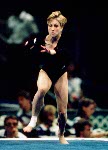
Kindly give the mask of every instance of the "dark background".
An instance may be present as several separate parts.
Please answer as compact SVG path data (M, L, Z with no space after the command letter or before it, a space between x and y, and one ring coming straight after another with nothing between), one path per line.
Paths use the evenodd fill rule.
M6 20L9 16L14 15L19 15L22 10L26 11L35 17L36 23L38 24L39 30L43 31L46 30L46 18L52 11L59 10L67 17L68 21L67 28L69 35L69 40L70 52L72 46L74 47L75 52L75 58L77 69L78 76L80 76L83 80L82 87L86 96L94 99L97 103L99 107L104 108L108 108L108 72L107 63L108 57L107 59L108 40L107 36L108 32L108 22L107 24L108 16L108 9L104 3L96 3L91 1L90 3L80 1L70 2L63 0L62 1L58 0L45 0L47 1L24 0L8 1L4 0L0 5L0 20ZM29 52L25 53L20 45L7 45L4 41L0 40L0 57L2 54L5 58L0 60L0 97L1 101L7 99L12 101L16 98L16 94L19 89L24 89L29 90L33 95L36 90L36 81L37 75L31 69L31 65L29 61ZM3 31L3 25L0 30ZM71 45L74 40L74 45Z

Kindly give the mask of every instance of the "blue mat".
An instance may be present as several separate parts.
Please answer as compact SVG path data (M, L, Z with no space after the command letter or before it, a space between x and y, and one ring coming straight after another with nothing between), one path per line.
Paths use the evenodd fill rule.
M108 141L88 140L68 140L69 144L63 145L65 144L60 144L58 140L44 140L46 141L42 140L43 141L39 140L40 141L32 140L27 141L29 140L0 140L0 150L107 150L108 148Z

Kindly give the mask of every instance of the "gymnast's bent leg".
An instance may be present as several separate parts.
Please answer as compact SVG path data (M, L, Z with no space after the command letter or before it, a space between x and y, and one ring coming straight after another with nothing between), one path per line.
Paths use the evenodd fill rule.
M37 85L38 89L35 95L34 96L32 104L32 116L29 124L25 127L24 126L24 130L23 128L24 132L31 132L31 131L36 125L37 120L37 116L38 116L40 111L42 108L44 104L44 97L46 93L47 93L50 88L52 84L51 80L50 79L47 75L45 71L41 70L40 70L37 82Z

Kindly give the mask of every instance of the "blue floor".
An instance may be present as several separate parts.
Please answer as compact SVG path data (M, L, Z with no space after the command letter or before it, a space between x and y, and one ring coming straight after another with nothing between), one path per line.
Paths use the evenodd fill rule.
M43 141L45 140L40 141L30 140L31 141L23 140L0 140L0 150L108 150L108 141L89 140L71 140L73 141L69 140L68 142L70 143L65 145L59 143L59 141L57 140L51 140Z

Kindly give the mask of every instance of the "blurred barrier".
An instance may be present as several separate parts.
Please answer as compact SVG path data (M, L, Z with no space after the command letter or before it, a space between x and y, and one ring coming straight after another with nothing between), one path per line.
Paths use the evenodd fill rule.
M9 115L14 114L15 115L19 108L19 106L20 105L16 104L2 103L0 105L0 116L3 115Z

